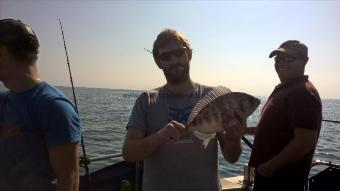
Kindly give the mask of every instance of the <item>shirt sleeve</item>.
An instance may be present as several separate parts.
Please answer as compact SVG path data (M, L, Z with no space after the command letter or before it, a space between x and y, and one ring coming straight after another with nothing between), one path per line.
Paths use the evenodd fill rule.
M138 97L134 105L127 125L126 128L136 128L144 130L148 127L147 120L148 93L146 92L144 92Z
M5 98L8 94L9 93L3 92L0 90L0 105L4 100Z
M293 127L303 128L307 129L316 130L319 128L321 119L321 103L319 99L303 88L302 90L297 91L292 95L290 99L289 110L290 122Z
M44 131L45 135L45 140L48 147L53 147L67 143L76 142L80 141L81 137L80 125L80 121L78 115L75 110L74 106L66 99L56 99L51 101L47 104L45 106L41 111L43 112L41 120L42 120L42 127Z

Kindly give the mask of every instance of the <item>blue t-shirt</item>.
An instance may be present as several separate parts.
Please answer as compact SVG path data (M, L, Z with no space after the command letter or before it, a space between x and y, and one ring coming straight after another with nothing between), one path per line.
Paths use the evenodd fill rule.
M24 92L13 94L6 92L0 93L0 190L12 191L16 190L37 191L43 191L55 190L55 185L51 182L56 178L49 163L48 148L53 147L67 143L80 141L80 127L79 118L72 103L57 89L44 82L43 82Z

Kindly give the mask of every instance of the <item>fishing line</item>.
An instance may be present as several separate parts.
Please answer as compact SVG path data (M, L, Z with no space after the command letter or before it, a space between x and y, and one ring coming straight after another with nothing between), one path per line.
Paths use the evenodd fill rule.
M75 108L78 115L80 115L79 114L75 92L72 75L70 66L68 54L66 46L66 43L63 30L62 24L60 19L59 18L59 22L62 36L64 45L64 47L66 55L67 62L69 73L71 85L73 95L73 99L75 104ZM88 157L87 157L85 148L83 135L81 133L81 143L83 155L84 156L80 157L80 163L83 163L85 166L86 176L87 176L90 183L91 183L91 181L89 173L89 166L88 168L89 161ZM90 189L91 191L91 187L90 185Z

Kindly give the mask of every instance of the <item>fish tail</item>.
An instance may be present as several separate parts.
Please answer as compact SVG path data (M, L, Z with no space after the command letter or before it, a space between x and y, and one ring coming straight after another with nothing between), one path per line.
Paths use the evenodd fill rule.
M204 149L206 149L211 139L205 139L207 140L203 140L202 146L203 144Z
M194 131L193 134L199 139L203 141L202 146L203 144L204 150L207 147L211 139L212 140L216 135L215 133L211 134L201 133L197 131Z

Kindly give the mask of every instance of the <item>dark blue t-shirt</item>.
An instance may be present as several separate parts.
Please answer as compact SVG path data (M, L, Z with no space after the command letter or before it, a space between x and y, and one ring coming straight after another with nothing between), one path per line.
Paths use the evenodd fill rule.
M46 83L43 82L24 92L13 94L6 92L0 94L0 190L4 190L8 191L15 190L24 190L28 191L33 190L37 191L44 190L44 191L55 190L55 186L52 182L55 178L49 162L48 152L48 148L53 147L67 143L80 141L80 125L78 116L73 105L60 91Z

